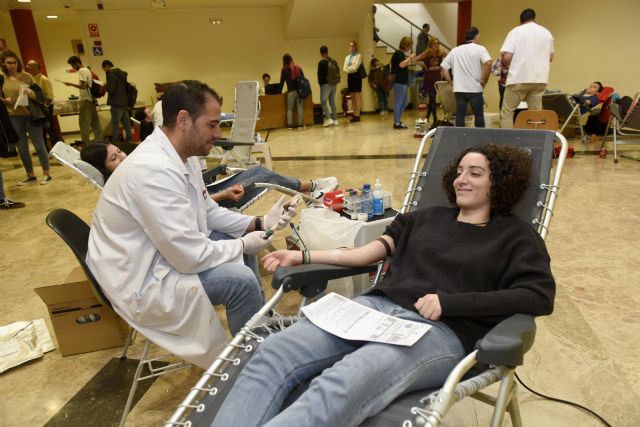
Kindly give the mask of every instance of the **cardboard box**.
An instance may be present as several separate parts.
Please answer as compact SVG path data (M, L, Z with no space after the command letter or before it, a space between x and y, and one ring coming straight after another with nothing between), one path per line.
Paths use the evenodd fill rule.
M96 298L82 269L78 266L69 275L63 284L36 288L35 291L45 303L48 309L61 354L65 356L123 346L128 333L128 326L111 308L102 306Z

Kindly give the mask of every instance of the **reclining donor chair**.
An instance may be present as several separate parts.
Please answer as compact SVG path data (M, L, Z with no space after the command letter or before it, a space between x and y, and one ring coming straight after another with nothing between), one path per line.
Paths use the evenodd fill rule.
M521 426L515 380L515 368L523 363L523 357L532 345L535 335L535 322L531 315L516 314L499 324L477 343L476 349L462 360L450 374L441 390L409 393L396 399L385 411L366 420L362 426L417 425L438 426L452 404L468 395L495 406L491 426L500 426L507 410L514 426ZM440 183L442 172L454 156L464 149L483 143L507 144L525 148L531 153L533 164L530 188L513 211L528 222L544 237L547 233L558 192L558 187L568 148L566 139L558 132L531 130L474 129L445 127L430 131L421 141L402 206L401 212L448 204ZM293 317L284 317L270 314L286 292L297 290L306 298L314 298L323 292L328 280L377 270L376 280L383 269L377 265L355 268L320 265L302 265L294 267L279 268L273 275L272 286L277 292L258 313L253 316L204 373L165 425L170 426L209 426L242 366L267 335L278 332L297 320ZM562 144L553 175L551 175L553 145L556 138ZM490 396L480 390L496 382L501 382L497 397ZM422 155L431 136L433 141L424 165Z

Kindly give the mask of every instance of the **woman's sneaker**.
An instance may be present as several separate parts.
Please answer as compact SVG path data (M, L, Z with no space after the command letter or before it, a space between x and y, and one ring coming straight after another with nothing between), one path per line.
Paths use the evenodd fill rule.
M48 175L45 175L40 182L40 185L46 185L50 183L51 183L52 177Z
M37 179L35 176L31 177L29 175L26 179L18 183L19 186L23 186L38 182L37 181Z
M332 125L333 124L333 120L331 119L325 119L323 123L323 127L328 127Z
M311 181L312 185L311 190L311 197L318 200L322 198L326 193L336 190L339 184L338 179L334 176L325 178L313 179Z

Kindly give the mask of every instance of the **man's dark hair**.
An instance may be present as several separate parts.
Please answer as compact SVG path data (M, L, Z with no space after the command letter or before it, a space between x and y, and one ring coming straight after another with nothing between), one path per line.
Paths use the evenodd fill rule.
M320 48L320 54L325 55L323 54L328 54L328 50L327 46L323 45Z
M479 31L477 27L473 26L466 30L464 42L471 41L479 34Z
M270 74L266 73L263 73L262 78L263 79L266 77L270 79L271 79L271 78Z
M204 83L194 80L184 80L170 86L163 94L162 101L163 127L164 126L170 129L174 127L176 123L177 115L181 110L186 110L189 114L192 120L195 120L202 112L207 101L207 94L215 100L221 105L222 103L222 97L214 90Z
M428 23L424 23L422 27L423 31L428 32L430 29L430 24Z
M463 151L448 165L443 174L442 185L449 201L455 204L456 196L453 183L457 176L457 169L463 157L470 152L479 153L485 156L489 162L491 187L490 192L491 211L502 214L511 212L528 187L532 165L530 155L523 149L513 146L489 144L472 147Z
M598 88L598 92L601 92L602 91L604 87L602 83L599 81L595 81L594 83L598 85L599 89Z
M536 16L535 12L532 8L528 8L524 10L523 10L521 14L520 15L520 23L522 24L530 21L535 20Z
M114 64L109 60L104 60L102 63L102 67L108 66L110 67L114 67Z
M106 183L111 174L106 170L105 165L107 157L107 146L110 142L102 141L96 141L84 146L80 152L80 159L94 166L103 176Z
M77 56L70 56L67 61L67 64L72 65L78 63L82 65L82 60Z

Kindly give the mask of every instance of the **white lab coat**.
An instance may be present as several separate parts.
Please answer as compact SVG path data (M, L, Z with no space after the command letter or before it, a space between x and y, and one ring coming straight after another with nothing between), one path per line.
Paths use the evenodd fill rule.
M157 129L120 165L105 185L93 216L88 248L87 262L106 295L113 304L115 310L122 318L156 344L204 368L208 367L227 340L226 336L198 277L199 273L228 262L242 263L242 243L238 240L211 241L208 237L212 229L239 238L246 230L253 218L222 208L210 199L203 181L198 158L191 158L183 162L161 129Z

